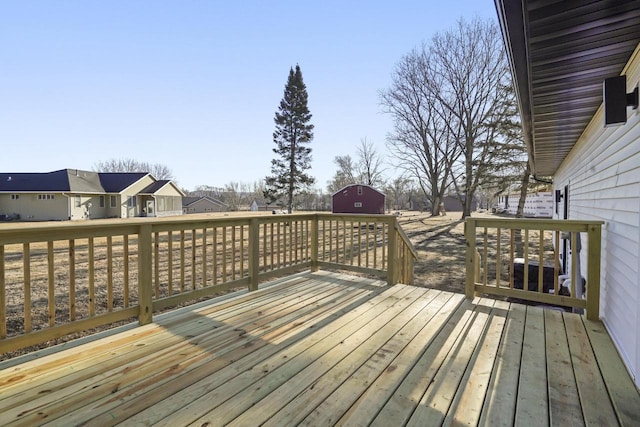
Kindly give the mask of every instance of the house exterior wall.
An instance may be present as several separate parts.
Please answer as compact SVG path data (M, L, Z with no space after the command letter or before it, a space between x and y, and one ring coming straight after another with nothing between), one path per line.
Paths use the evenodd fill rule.
M69 219L69 200L67 195L60 193L21 193L17 194L0 194L0 214L9 215L19 212L21 221L36 221L59 220L65 220Z
M385 210L385 195L366 185L349 185L335 193L332 197L332 213L351 213L374 214L384 214ZM359 187L361 190L359 193Z
M142 200L138 193L154 182L154 181L151 177L147 175L130 186L121 192L120 217L125 218L130 218L140 216L144 207Z
M602 106L597 112L574 148L553 177L555 189L563 191L568 186L568 207L570 219L605 220L602 243L601 294L601 317L636 383L640 387L640 110L627 109L627 124L605 128ZM627 77L627 93L640 83L640 44L623 72ZM584 259L586 250L581 252L582 266L587 265ZM558 216L562 219L562 210Z

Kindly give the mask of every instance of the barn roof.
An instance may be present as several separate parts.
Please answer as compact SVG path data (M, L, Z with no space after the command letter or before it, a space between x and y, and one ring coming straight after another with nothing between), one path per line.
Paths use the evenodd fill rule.
M380 191L369 185L365 184L349 184L336 191L336 192L332 194L332 197L340 193L349 188L361 186L362 187L366 187L380 194L385 197L386 197L386 195Z

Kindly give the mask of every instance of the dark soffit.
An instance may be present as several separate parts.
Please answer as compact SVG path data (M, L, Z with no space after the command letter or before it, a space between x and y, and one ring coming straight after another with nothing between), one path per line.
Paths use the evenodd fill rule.
M571 150L602 102L602 83L605 78L619 76L640 41L640 1L600 0L588 1L526 0L495 0L498 15L515 83L526 142L535 174L539 176L552 176Z

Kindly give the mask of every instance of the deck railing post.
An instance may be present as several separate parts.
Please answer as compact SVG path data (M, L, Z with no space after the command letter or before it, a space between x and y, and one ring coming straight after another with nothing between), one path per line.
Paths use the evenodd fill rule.
M311 271L314 272L318 271L318 263L319 231L319 217L317 214L312 216L311 223L311 243L310 241L311 249Z
M587 320L599 320L600 285L601 239L601 224L588 225L588 260L587 275L588 279L587 286Z
M139 305L140 309L139 314L139 324L144 325L152 322L153 303L152 298L152 227L150 224L140 225L138 237L138 287Z
M468 298L474 298L475 294L475 287L476 265L478 261L476 258L476 222L474 218L467 217L465 221L466 256L466 270L465 293Z
M387 241L388 247L387 274L387 283L390 285L395 285L397 282L397 238L396 223L397 221L395 217L390 217L388 224L388 243Z
M258 289L259 260L260 252L260 246L259 225L258 218L251 218L249 228L249 242L248 246L249 258L249 277L250 281L249 286L249 291L254 291Z

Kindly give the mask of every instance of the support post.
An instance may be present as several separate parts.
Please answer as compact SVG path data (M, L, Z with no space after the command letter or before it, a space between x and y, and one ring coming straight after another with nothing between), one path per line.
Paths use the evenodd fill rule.
M587 288L587 320L599 320L600 301L601 245L601 224L588 225L588 247Z
M396 218L392 216L388 222L388 249L387 272L387 281L388 285L395 285L397 282L397 243Z
M138 236L138 276L139 314L139 324L144 325L152 322L153 303L152 298L152 228L150 224L140 225Z
M476 225L475 219L468 217L465 220L466 257L466 272L465 291L466 297L472 299L475 295L475 287L476 265L477 260L476 259L476 241L475 237Z

